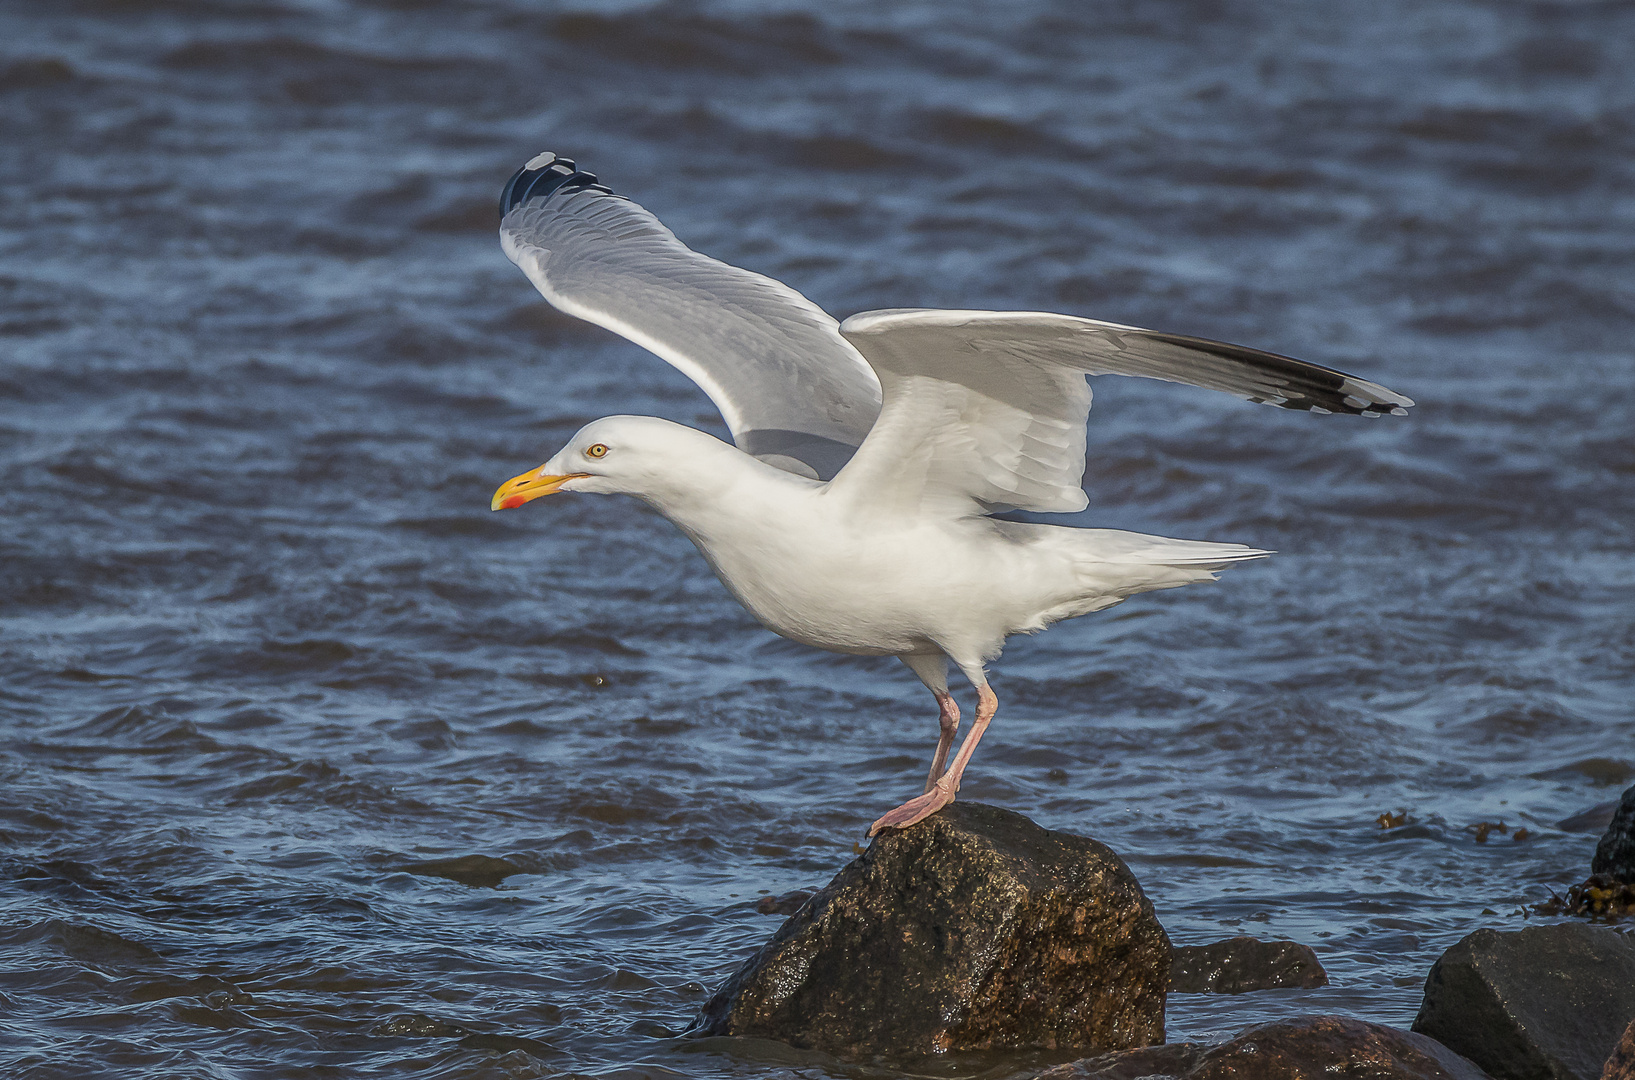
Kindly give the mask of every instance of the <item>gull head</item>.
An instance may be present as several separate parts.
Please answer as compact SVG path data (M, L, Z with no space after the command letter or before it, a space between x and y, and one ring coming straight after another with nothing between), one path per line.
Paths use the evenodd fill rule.
M498 488L491 501L491 510L512 509L543 496L563 492L635 495L659 506L702 492L726 465L723 456L744 455L707 433L662 419L639 416L615 416L597 420L583 427L560 451L541 466L512 478Z

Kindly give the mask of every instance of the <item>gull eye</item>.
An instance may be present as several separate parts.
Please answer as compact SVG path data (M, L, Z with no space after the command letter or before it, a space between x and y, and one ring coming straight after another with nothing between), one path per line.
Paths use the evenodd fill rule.
M586 456L595 459L603 458L608 452L608 446L599 443L591 446L585 450Z

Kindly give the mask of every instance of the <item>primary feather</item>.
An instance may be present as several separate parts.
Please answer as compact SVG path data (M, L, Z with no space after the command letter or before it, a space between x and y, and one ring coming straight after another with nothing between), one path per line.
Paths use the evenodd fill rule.
M540 178L561 180L543 196L522 192L521 200L503 209L501 246L554 307L639 343L689 376L716 403L739 449L786 470L825 480L835 474L870 430L879 408L879 385L870 367L838 331L837 321L784 283L704 256L685 246L646 209L596 183L593 175L574 171L572 162L541 154Z

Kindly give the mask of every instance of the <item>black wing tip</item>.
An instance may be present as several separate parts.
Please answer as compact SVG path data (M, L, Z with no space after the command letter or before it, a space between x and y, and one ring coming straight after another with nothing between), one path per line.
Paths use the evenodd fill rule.
M1350 394L1338 401L1325 397L1321 399L1295 391L1289 397L1249 396L1247 400L1259 404L1263 404L1296 411L1305 411L1319 415L1355 415L1373 418L1384 416L1405 416L1414 402L1408 399L1399 399L1380 401L1361 401Z
M1273 376L1288 392L1281 394L1248 396L1251 402L1322 415L1357 415L1375 418L1386 415L1403 416L1415 404L1413 400L1379 385L1339 371L1297 359L1242 346L1186 336L1148 331L1151 338L1206 352L1260 369Z
M1374 418L1387 415L1404 416L1414 404L1413 400L1377 384L1346 375L1342 385L1335 391L1338 401L1319 402L1311 407L1309 411L1357 415Z
M500 210L502 217L514 208L532 198L548 197L558 191L591 189L612 195L611 189L599 183L595 174L579 170L572 159L560 157L550 152L544 152L531 159L511 177L503 189L500 198Z
M1297 411L1305 411L1319 415L1354 415L1372 418L1384 416L1405 416L1414 403L1411 399L1395 398L1384 400L1363 400L1350 393L1337 401L1327 395L1317 396L1293 391L1289 397L1279 396L1275 397L1253 396L1248 398L1251 402Z

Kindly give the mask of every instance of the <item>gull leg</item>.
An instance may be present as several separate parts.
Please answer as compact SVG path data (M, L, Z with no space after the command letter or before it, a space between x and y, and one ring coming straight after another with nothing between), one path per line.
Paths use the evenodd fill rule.
M924 790L929 793L943 773L947 757L960 723L960 713L957 703L947 690L935 691L940 710L939 721L940 731L939 738Z
M899 659L912 670L935 696L939 705L939 740L924 790L929 793L942 773L960 721L960 711L947 687L947 658L942 652L899 655Z
M885 828L905 828L922 820L953 801L960 786L962 776L983 734L997 711L998 704L996 696L984 679L977 683L978 705L975 720L952 764L933 784L931 790L888 812L871 825L868 835L872 836Z

